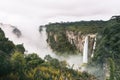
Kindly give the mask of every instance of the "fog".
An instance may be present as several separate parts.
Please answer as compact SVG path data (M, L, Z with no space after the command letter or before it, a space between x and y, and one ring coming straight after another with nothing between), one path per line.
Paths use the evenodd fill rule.
M76 69L80 69L79 68L82 64L83 60L82 62L82 57L79 53L79 55L73 55L75 56L69 55L71 56L67 56L63 57L65 56L61 56L55 55L55 54L50 48L46 41L47 37L46 33L46 29L44 28L43 27L43 31L40 33L38 29L35 28L31 30L29 29L30 30L26 30L26 29L21 27L20 30L22 34L22 36L18 38L13 32L12 32L14 28L12 27L10 26L12 25L6 24L2 24L1 26L0 24L0 28L2 28L5 33L6 37L8 38L16 44L24 44L24 46L26 50L25 54L37 53L40 57L44 59L45 56L48 55L53 56L51 57L56 58L61 61L62 60L68 61L67 62L69 65L69 67L72 67L73 64L75 66L72 68Z
M91 74L95 75L98 79L103 80L104 76L104 72L101 66L99 65L95 66L97 65L89 65L87 66L83 64L83 58L81 54L75 55L63 56L59 56L54 53L50 48L46 41L47 37L46 33L46 29L44 28L42 32L40 33L38 29L34 28L34 29L31 28L27 30L26 29L21 27L17 29L19 29L21 31L22 35L22 36L18 38L13 32L12 32L14 28L10 26L13 26L8 24L3 24L1 25L0 23L0 28L2 28L5 33L6 37L8 38L16 44L24 44L24 46L27 51L26 50L25 54L37 53L40 57L44 59L44 58L46 55L50 55L51 57L56 58L61 61L62 60L63 62L63 60L67 61L67 62L69 66L67 67L83 71L86 71L90 73Z
M120 13L120 1L118 0L56 0L58 1L54 0L0 0L0 22L1 22L14 25L19 27L23 27L28 29L29 28L34 28L39 26L50 22L71 21L88 20L108 20L111 16L115 15L119 15Z

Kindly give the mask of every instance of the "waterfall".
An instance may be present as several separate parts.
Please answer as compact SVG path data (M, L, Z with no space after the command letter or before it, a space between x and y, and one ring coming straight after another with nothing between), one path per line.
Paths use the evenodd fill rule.
M93 48L92 54L91 57L95 56L94 55L94 51L96 46L96 36L95 38Z
M83 52L83 63L87 63L88 61L88 36L86 36L85 39L84 47Z

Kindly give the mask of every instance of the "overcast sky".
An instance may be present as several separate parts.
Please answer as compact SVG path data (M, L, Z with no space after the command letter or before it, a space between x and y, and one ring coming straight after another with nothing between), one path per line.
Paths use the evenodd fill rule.
M49 22L55 22L68 21L72 21L89 20L107 20L113 15L119 15L120 13L120 0L0 0L0 22L7 23L7 24L11 24L19 26L29 27L32 26L38 26L42 24L45 24Z

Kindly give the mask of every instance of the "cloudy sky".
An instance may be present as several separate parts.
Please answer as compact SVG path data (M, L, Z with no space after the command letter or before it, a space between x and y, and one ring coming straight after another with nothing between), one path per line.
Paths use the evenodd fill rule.
M0 22L7 23L7 24L11 24L19 26L24 26L28 27L33 26L38 26L42 24L45 24L49 22L55 22L68 21L72 21L89 20L107 20L113 15L119 15L120 13L120 0L0 0Z

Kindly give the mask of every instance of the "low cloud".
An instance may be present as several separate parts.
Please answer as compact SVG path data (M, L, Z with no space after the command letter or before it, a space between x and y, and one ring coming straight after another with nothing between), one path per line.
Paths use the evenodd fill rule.
M58 1L54 0L2 0L0 4L0 18L1 22L5 22L14 24L15 25L25 26L29 26L29 23L31 26L35 26L34 24L38 25L43 24L45 24L49 22L64 21L68 21L85 20L98 19L102 19L104 20L109 19L112 15L116 15L120 13L120 1L118 0L56 0Z

